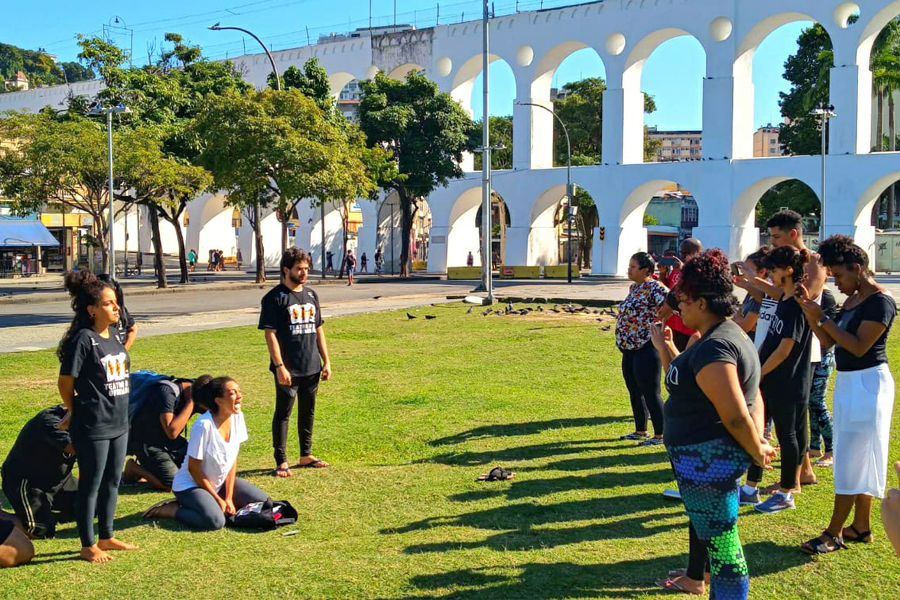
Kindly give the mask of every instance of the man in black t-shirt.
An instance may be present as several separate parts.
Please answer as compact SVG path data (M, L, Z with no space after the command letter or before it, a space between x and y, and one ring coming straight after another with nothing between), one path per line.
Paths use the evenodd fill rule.
M298 422L301 455L298 467L322 468L329 465L311 454L315 402L319 379L328 380L331 376L331 368L318 298L314 291L304 286L308 276L311 260L307 253L295 247L285 251L280 264L283 281L263 297L258 328L264 331L270 358L270 370L275 375L276 393L276 407L273 419L273 444L277 476L286 477L291 475L286 456L286 444L288 421L295 401L299 399Z
M170 491L173 479L184 461L188 443L183 435L188 422L196 410L192 397L193 381L188 379L163 379L151 385L146 400L132 420L129 443L130 451L134 452L136 460L128 459L122 476L128 484L144 478L152 487L165 491Z
M75 458L75 451L68 432L57 427L66 413L66 409L61 405L43 410L25 424L2 466L2 488L14 511L20 527L32 538L54 538L57 523L73 521L78 481L72 474Z

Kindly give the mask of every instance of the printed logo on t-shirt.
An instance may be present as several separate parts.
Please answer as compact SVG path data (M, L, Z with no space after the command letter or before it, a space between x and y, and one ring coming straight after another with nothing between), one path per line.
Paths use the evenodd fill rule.
M666 388L679 386L679 372L677 367L672 364L667 371L666 376Z
M784 321L777 316L778 315L773 315L771 324L770 325L770 331L774 332L779 335L781 335L784 327Z
M129 393L129 374L127 356L125 352L121 352L113 355L107 355L101 358L101 363L105 369L107 383L106 386L109 396L117 396Z
M296 304L288 306L291 328L292 335L298 335L315 333L316 325L316 308L314 304L310 303Z

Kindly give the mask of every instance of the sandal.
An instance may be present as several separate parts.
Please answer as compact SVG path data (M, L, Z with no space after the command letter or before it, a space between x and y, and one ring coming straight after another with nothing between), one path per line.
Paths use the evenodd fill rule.
M670 577L663 580L656 580L655 584L665 590L693 595L703 595L705 592L694 592L684 588L676 581Z
M489 473L479 476L475 481L503 481L511 479L515 476L515 473L507 470L501 467L494 467Z
M320 459L317 459L313 461L305 464L298 463L297 468L325 468L329 467L329 464Z
M842 537L846 542L855 543L864 543L868 544L873 542L873 538L871 530L860 532L852 524L842 531ZM854 533L854 537L847 537L846 532L848 529Z
M289 467L285 466L286 467L276 467L274 470L273 475L277 477L284 478L291 477L292 475Z
M821 458L813 463L813 467L823 467L827 468L829 467L833 467L834 463L833 461L833 457L829 457L827 458Z
M834 537L825 530L821 535L806 542L800 545L800 550L807 554L813 555L829 553L848 548L841 537ZM833 543L833 547L828 547L828 542Z

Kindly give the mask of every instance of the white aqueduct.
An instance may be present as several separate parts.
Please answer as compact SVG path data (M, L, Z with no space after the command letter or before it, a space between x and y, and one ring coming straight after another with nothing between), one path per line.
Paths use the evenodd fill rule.
M592 263L593 274L623 275L630 255L648 244L641 217L654 192L675 181L693 192L699 207L699 224L694 233L708 246L717 246L740 258L756 248L759 233L754 223L754 208L763 194L773 185L792 178L804 182L822 198L820 157L753 158L753 55L761 43L777 28L794 21L816 21L826 29L835 47L830 100L839 116L830 125L824 228L827 233L847 233L873 253L876 232L869 222L873 204L885 189L900 178L900 154L872 152L872 74L868 66L875 37L900 11L900 0L608 0L593 3L499 17L491 19L491 60L505 59L515 75L515 100L550 106L551 80L560 63L574 51L593 48L604 64L608 89L604 95L602 143L604 165L573 168L573 181L594 197L606 238L601 241L595 228ZM315 56L328 72L335 95L351 80L370 78L379 70L400 79L413 69L423 71L469 110L474 82L481 71L481 22L474 21L390 34L341 39L273 53L281 71ZM506 232L506 265L556 264L558 250L551 215L564 193L565 169L552 167L552 115L536 107L515 105L513 170L495 172L493 189L506 201L511 223ZM703 90L703 162L643 163L643 121L642 69L649 56L661 43L678 36L693 36L705 49L706 63ZM479 260L476 214L480 205L480 173L473 173L469 159L466 176L435 192L427 199L433 215L427 269L435 273L464 263L470 249ZM204 257L209 247L226 248L233 236L231 213L222 196L206 194L191 202L185 240ZM358 233L358 249L373 256L377 243L384 248L391 222L382 202L360 201L364 222ZM0 111L59 104L68 91L65 85L0 95ZM295 244L311 249L317 265L323 246L318 212L301 203ZM251 83L263 87L270 67L263 53L233 59ZM281 229L273 213L263 221L269 263L276 262ZM326 214L326 246L339 254L341 222L336 210ZM254 260L250 228L242 227L237 241L244 257ZM91 95L100 82L73 84L74 93Z

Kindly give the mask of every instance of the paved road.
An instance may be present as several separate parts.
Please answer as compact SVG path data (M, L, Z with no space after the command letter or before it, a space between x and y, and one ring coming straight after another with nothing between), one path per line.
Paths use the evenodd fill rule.
M246 283L239 289L230 289L219 286L198 287L187 291L129 296L126 288L126 305L139 323L141 336L146 336L249 325L257 323L259 301L271 284L246 289ZM323 316L328 317L363 312L397 309L428 304L447 300L447 296L462 296L471 292L475 281L376 281L360 283L351 287L338 283L314 285L323 305ZM52 300L26 303L0 304L0 353L41 349L55 346L71 319L71 309L67 300ZM567 298L578 300L614 300L623 298L627 291L627 282L585 279L569 285L564 282L496 282L497 296Z

